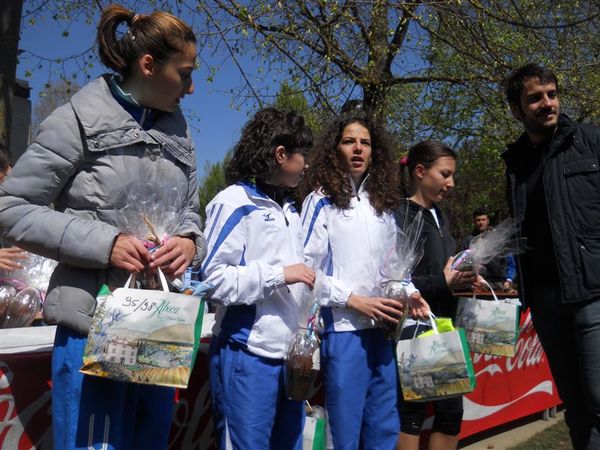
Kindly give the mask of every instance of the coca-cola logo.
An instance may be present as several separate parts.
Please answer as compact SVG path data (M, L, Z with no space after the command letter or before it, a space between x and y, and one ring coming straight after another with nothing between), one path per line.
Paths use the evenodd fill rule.
M35 448L41 450L52 449L52 434L50 424L50 404L51 394L49 389L45 391L35 400L22 409L17 409L17 403L13 395L12 388L14 377L13 372L5 362L0 361L0 438L1 448L20 450ZM36 442L32 442L31 431L31 426L39 428L37 434L42 436ZM42 424L35 417L40 413L47 419ZM41 424L43 429L39 430Z
M542 346L534 329L530 313L526 312L523 316L521 327L515 350L515 355L510 358L475 353L472 358L477 382L476 390L464 398L464 413L463 420L468 421L477 421L478 425L471 425L473 432L493 426L497 423L502 423L509 418L515 419L521 417L525 414L543 410L548 407L556 405L559 401ZM488 426L479 425L484 422L488 422ZM462 428L470 428L467 421L467 426Z

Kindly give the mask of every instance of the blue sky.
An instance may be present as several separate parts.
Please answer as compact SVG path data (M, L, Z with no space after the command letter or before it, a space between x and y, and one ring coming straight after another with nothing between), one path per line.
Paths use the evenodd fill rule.
M222 66L215 74L213 83L206 82L209 75L207 66L201 64L199 69L194 72L195 93L185 98L182 105L188 117L197 151L199 173L201 177L206 163L220 161L237 140L242 126L256 107L254 101L243 102L238 109L231 107L232 97L229 90L242 84L242 78L232 62L219 55L201 55L212 64ZM42 61L42 68L38 67L39 59L31 54L51 58L64 58L84 51L94 44L96 24L88 24L82 19L69 24L46 18L31 25L24 21L21 28L21 37L19 48L26 51L21 54L17 71L17 77L28 81L31 88L31 102L35 105L46 82L58 80L63 69L56 64L51 67ZM65 64L64 72L70 75L75 73L79 85L85 84L86 78L82 70L73 64ZM88 73L94 78L108 70L95 58L93 69ZM245 69L252 69L256 64L246 59ZM69 37L62 37L63 31L68 29ZM271 90L276 93L278 86L274 83ZM26 77L26 71L30 71L32 76Z

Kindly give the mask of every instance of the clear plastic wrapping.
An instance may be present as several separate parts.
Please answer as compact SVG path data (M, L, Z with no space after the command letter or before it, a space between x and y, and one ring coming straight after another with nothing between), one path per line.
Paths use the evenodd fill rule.
M0 275L0 328L12 328L29 326L34 321L37 313L41 311L50 278L57 264L54 260L37 255L28 253L27 258L19 261L23 268L15 271L3 271Z
M187 193L165 180L159 183L136 182L129 185L121 195L121 219L120 227L123 231L136 237L150 246L158 246L176 232L185 217L186 203L186 197Z
M285 362L285 382L286 392L289 399L301 401L311 398L315 391L315 382L320 369L320 363L319 340L308 329L300 328L294 335L291 342Z
M150 252L155 251L168 240L170 236L176 233L184 220L187 206L187 189L181 189L167 179L157 183L149 183L141 181L131 183L119 191L120 203L121 204L119 221L117 225L124 233L132 235L139 239ZM160 283L155 272L148 268L135 276L135 285L139 288L152 289L160 289Z
M319 348L320 342L318 335L320 307L317 300L321 291L325 286L326 279L322 272L317 272L314 289L312 291L304 285L298 286L297 293L299 305L299 316L301 325L291 339L285 361L285 387L288 398L300 401L309 399L314 393L314 385L320 369L320 352Z
M410 275L423 256L423 242L420 238L423 225L423 214L421 210L411 218L407 212L405 216L405 222L402 227L397 229L395 247L389 250L386 260L381 270L383 281L381 285L381 297L396 300L402 305L402 317L398 324L384 321L380 323L388 339L399 340L402 323L408 312L408 298L406 287L410 282Z
M477 236L472 239L468 249L462 251L455 255L451 268L454 270L465 271L474 271L479 272L483 266L496 257L505 257L512 254L517 254L523 251L525 247L525 238L517 238L518 222L513 219L506 219L498 224L495 228L486 231Z

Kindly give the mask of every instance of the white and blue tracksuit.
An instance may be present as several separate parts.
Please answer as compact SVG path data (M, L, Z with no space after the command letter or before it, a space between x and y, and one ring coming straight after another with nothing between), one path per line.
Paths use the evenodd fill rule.
M285 286L283 267L303 262L301 225L299 216L292 202L285 202L282 207L264 194L251 181L233 185L220 192L207 206L206 234L208 242L208 254L202 266L203 280L215 285L208 298L217 308L210 357L210 373L215 423L220 449L302 449L303 402L287 400L283 382L283 359L292 334L297 330L299 309L294 292L299 286Z
M397 404L397 377L392 342L386 339L381 328L377 328L373 320L355 310L345 307L350 295L380 296L379 286L382 279L381 270L386 255L395 248L396 228L393 216L388 213L378 215L370 203L363 182L357 193L353 183L354 193L349 208L341 210L319 191L311 193L304 201L302 213L305 264L323 270L326 275L328 288L320 295L321 313L325 327L321 345L322 371L324 378L326 405L335 449L371 449L390 450L395 448L400 425ZM408 294L415 290L411 283Z

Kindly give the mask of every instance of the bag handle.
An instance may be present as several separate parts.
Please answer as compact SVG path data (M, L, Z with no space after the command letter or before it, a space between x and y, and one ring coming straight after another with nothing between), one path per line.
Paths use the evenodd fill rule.
M436 317L433 312L429 312L429 321L431 325L432 331L433 329L434 334L439 334L439 333L436 322L435 321ZM417 333L419 326L420 321L417 321L415 326L415 330L413 335L413 339L417 338Z
M498 298L490 284L488 283L489 282L482 277L481 276L481 281L486 285L491 292L495 302L499 302ZM476 298L475 291L473 294L473 299L475 299Z
M166 278L164 274L160 268L158 268L158 273L162 288L164 292L170 292L168 286L168 284ZM132 273L131 273L124 286L126 288L131 288L132 284L134 284L136 279L136 274Z

